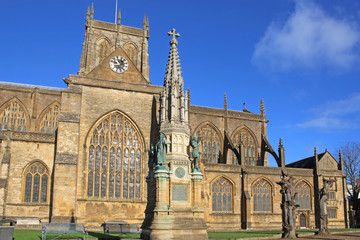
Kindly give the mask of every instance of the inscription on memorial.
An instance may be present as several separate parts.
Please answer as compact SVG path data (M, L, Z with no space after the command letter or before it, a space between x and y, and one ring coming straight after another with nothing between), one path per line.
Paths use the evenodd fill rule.
M174 184L172 187L172 200L175 201L187 201L187 185Z
M172 162L176 165L186 165L189 163L185 161L174 161Z

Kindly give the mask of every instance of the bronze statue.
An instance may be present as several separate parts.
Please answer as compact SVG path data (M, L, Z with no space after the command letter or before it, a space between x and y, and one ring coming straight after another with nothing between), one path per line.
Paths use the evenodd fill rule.
M150 148L148 151L148 166L149 170L152 169L155 162L155 148L153 143L151 141Z
M199 146L200 144L198 140L198 136L194 136L191 142L191 146L193 147L192 158L193 156L194 166L193 171L198 171L198 172L200 171L198 166L199 156L200 158L199 150Z
M157 166L164 166L166 164L167 146L167 142L165 134L161 132L160 135L160 139L156 145L157 164Z

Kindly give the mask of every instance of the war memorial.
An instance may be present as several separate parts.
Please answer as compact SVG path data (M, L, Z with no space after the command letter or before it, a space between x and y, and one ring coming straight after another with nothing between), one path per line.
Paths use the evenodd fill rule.
M190 90L184 90L184 81L180 64L181 46L179 35L174 28L168 33L170 37L170 48L163 86L152 85L149 78L149 21L145 16L142 29L122 25L120 13L116 24L95 20L93 6L87 11L85 35L78 74L65 77L66 89L5 82L0 82L0 139L0 217L10 219L29 219L44 223L78 222L95 228L108 221L124 221L141 226L143 239L163 239L164 234L171 239L207 239L207 231L236 231L240 229L284 229L287 238L293 237L297 228L320 228L320 232L327 233L327 228L348 228L348 214L343 165L340 154L339 162L327 151L320 153L315 150L313 156L290 163L285 163L285 150L281 138L276 151L267 138L267 122L265 106L259 95L259 112L252 112L245 108L241 111L228 109L226 94L222 109L191 105ZM277 167L268 167L268 157L276 159Z

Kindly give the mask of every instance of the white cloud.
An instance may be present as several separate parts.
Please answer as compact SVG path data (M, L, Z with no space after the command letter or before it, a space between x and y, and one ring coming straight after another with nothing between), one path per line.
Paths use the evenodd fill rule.
M310 111L312 118L302 123L297 124L298 127L303 128L312 128L323 129L328 131L335 130L354 129L359 127L360 115L360 93L356 93L350 97L337 101L332 101L313 109Z
M290 70L296 68L314 68L327 66L345 69L350 67L360 58L356 51L359 46L360 40L360 32L356 24L346 20L333 17L328 14L319 6L311 1L301 0L296 0L295 12L282 24L273 22L268 28L261 40L257 43L253 55L253 63L260 67L269 67L274 70Z

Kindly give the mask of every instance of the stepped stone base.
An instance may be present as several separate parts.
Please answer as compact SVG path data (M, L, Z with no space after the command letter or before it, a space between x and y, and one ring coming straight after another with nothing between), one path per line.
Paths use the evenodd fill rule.
M173 215L162 212L160 217L155 217L150 228L151 229L145 229L142 231L141 238L147 240L162 240L166 239L189 240L199 240L208 239L207 228L205 223L203 219L196 218L191 216L192 215L185 216L182 214L184 216Z

